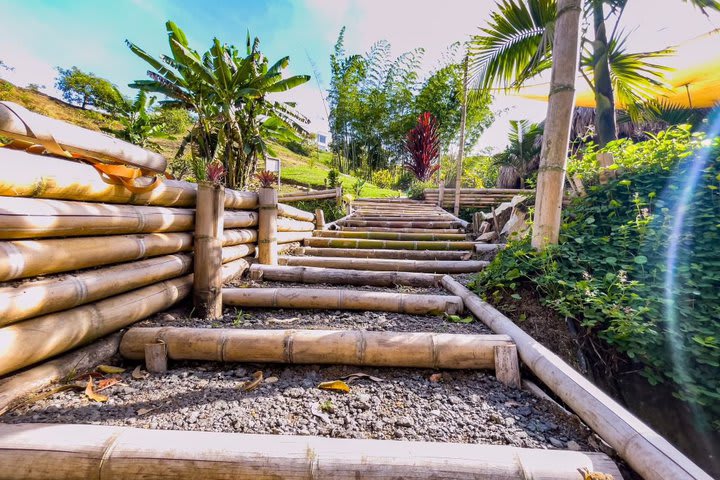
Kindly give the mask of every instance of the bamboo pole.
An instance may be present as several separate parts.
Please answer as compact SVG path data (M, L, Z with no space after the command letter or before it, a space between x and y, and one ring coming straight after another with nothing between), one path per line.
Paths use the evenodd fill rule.
M455 185L454 205L453 212L455 216L459 215L460 205L460 197L462 181L464 154L467 107L468 79L468 53L466 53L463 64L463 86L461 101L461 114L460 133L458 155L456 174Z
M439 275L423 273L403 272L354 271L351 275L344 269L321 268L298 266L272 266L256 264L250 267L249 276L257 281L261 280L315 284L351 285L362 286L374 286L391 288L400 285L419 287L436 287L440 279Z
M144 358L147 371L151 373L163 373L167 371L167 362L168 358L167 353L167 347L164 341L155 341L155 342L144 344Z
M279 200L283 202L289 202L309 200L326 199L333 199L337 198L337 189L332 189L330 190L326 190L304 193L295 193L283 195L279 197Z
M93 369L98 365L105 363L118 352L121 335L118 333L114 333L87 346L73 351L35 367L12 376L0 381L0 416L24 400L31 394L51 384L62 380L74 374L78 374Z
M451 221L404 221L400 220L394 221L372 221L356 220L351 218L338 223L342 226L369 227L382 227L415 228L423 228L427 229L440 228L446 229L451 228L459 228L459 223Z
M125 327L135 322L169 307L189 294L192 284L192 274L171 279L95 302L59 312L49 314L0 328L0 375L6 374L82 345ZM229 263L223 266L223 280L226 281L243 272L249 266L245 260L241 259Z
M379 227L343 227L341 231L346 231L350 232L355 231L382 232L412 233L463 233L462 229L431 229L431 230L419 228L401 228Z
M531 195L535 193L535 189L510 189L488 188L461 188L461 193L479 194L488 195L506 195L510 197L517 195ZM437 195L438 193L438 189L425 189L424 194ZM455 188L446 188L445 193L455 194Z
M254 363L323 364L386 367L437 368L458 369L495 369L495 346L513 345L508 337L500 335L452 334L422 332L397 332L354 330L262 330L185 328L181 327L149 328L136 327L128 330L122 338L119 350L122 356L131 360L143 360L145 352L144 345L156 342L165 342L169 359Z
M390 232L345 231L327 231L319 230L314 232L315 237L334 238L347 238L370 239L395 240L421 240L426 241L455 240L466 241L468 237L464 234L428 233L412 233Z
M64 272L170 254L190 250L192 246L192 233L156 233L141 235L123 235L99 237L85 237L62 239L36 240L24 240L0 242L0 281Z
M253 243L257 242L257 230L239 229L224 229L222 239L223 237L223 246L228 246L240 244Z
M222 299L221 295L222 283L221 267L222 263L222 240L224 224L224 187L218 183L202 182L198 187L194 241L194 268L193 291L193 305L199 317L204 318L216 319L222 316Z
M223 293L223 301L225 305L240 307L269 308L290 308L313 309L381 311L414 314L424 314L461 313L463 309L462 301L457 297L441 295L419 295L382 292L333 289L332 290L303 288L224 288Z
M304 232L279 232L276 237L278 244L284 244L296 242L301 242L312 237L312 232L306 231Z
M170 207L195 207L197 184L166 179L150 192L134 193L122 186L109 183L90 165L76 161L46 156L35 155L22 151L0 148L0 162L3 166L3 172L0 178L0 196L27 197L120 204L147 205ZM257 208L257 194L226 189L225 205L226 209L244 209L251 210Z
M474 273L482 270L490 263L486 261L474 261L468 260L464 261L392 259L378 258L317 257L299 256L281 256L278 264L293 266L310 266L315 267L338 268L352 270L395 271L435 273Z
M339 257L362 258L381 258L411 260L468 260L473 256L473 251L433 251L411 250L365 249L339 248L325 248L303 247L298 253L304 255L311 257Z
M277 191L271 188L262 188L259 192L259 198L260 220L258 228L258 256L259 262L263 264L277 265L277 246L278 242L277 235L278 230L277 223L278 195Z
M201 477L205 480L253 480L274 478L299 480L330 479L337 480L376 479L495 480L534 479L575 480L579 478L578 469L611 473L618 480L622 478L613 462L604 454L555 450L525 449L512 446L357 439L339 439L311 436L267 435L190 431L168 431L92 425L36 424L0 424L0 461L5 467L0 473L0 480L46 480L52 478L67 480L85 480L98 477L100 471L107 478L145 478L159 480L195 480Z
M281 217L277 219L277 228L279 232L305 232L303 231L312 232L315 228L315 224L311 222L292 220L294 219L284 218Z
M296 220L308 222L312 222L316 219L313 213L304 211L292 206L281 203L278 203L278 212L280 216L290 218Z
M511 320L482 300L449 276L444 276L443 284L448 291L463 298L467 306L475 316L498 334L508 335L514 340L521 360L541 380L591 428L619 453L635 471L647 480L686 479L698 479L711 480L708 475L664 439L549 350L526 333Z
M242 244L234 246L224 247L222 249L222 263L224 264L238 259L243 258L250 256L254 254L256 250L255 246L251 244Z
M319 208L315 210L315 214L316 222L315 220L316 229L321 230L325 229L325 220L324 211Z
M390 249L417 250L473 250L475 242L426 241L400 241L384 240L362 239L344 239L322 238L314 237L305 239L305 246L316 247L344 248L375 249L385 248Z

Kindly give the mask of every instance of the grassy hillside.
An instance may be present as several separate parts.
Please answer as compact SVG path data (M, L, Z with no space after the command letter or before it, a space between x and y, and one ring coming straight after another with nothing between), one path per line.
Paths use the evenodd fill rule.
M98 131L121 128L120 124L111 117L100 112L85 110L40 92L19 87L0 79L0 101L9 101L17 103L35 112L89 129ZM272 155L281 159L282 166L281 179L283 192L297 191L299 186L320 189L325 188L325 180L330 170L331 154L321 151L315 158L303 156L293 152L281 145L271 144ZM169 159L173 159L180 143L179 139L158 138L153 140L160 148L160 153ZM361 192L361 196L380 197L400 196L401 192L383 188L367 183ZM352 187L357 183L358 179L349 175L342 175L340 180L346 192L351 192Z

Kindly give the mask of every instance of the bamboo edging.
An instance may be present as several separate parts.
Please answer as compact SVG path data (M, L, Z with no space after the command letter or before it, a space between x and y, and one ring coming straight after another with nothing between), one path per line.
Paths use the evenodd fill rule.
M421 295L338 289L286 288L224 288L222 293L224 305L248 308L280 308L346 310L381 311L412 314L454 314L463 312L462 300L458 297L442 295Z
M472 273L481 271L490 263L486 261L477 261L467 260L463 261L431 260L410 260L375 258L320 257L300 256L279 256L280 265L338 268L353 270L396 271L431 273Z
M333 231L319 230L314 232L315 236L323 238L346 238L369 239L392 240L410 240L433 241L465 241L469 238L465 234L429 233L410 233L392 232L348 231Z
M603 392L552 352L525 332L511 320L482 300L449 276L445 276L442 283L448 291L463 298L468 309L496 333L508 335L514 340L521 360L593 430L605 440L637 472L646 480L686 480L712 480L709 476L662 437Z
M224 226L224 186L215 183L203 182L198 187L193 253L194 251L193 305L199 317L203 318L216 319L222 316L222 300L221 295L222 283L222 241Z
M360 286L372 286L392 288L399 285L417 287L437 287L442 275L422 273L402 272L354 271L350 273L345 269L322 268L298 266L272 266L256 264L250 267L249 273L251 278L257 281L263 280L315 284L353 285Z
M463 242L457 241L400 241L386 240L364 239L346 239L313 237L305 240L305 246L314 247L345 248L368 249L372 249L415 250L473 250L475 243L467 241Z
M410 250L368 249L338 248L328 248L302 247L297 254L313 257L338 257L361 258L381 258L411 260L468 260L472 258L473 252L469 251L456 250L452 251Z
M261 188L258 194L259 221L258 228L258 259L261 264L276 265L277 263L278 228L277 224L278 204L278 192L272 188Z
M169 359L253 363L320 364L422 368L463 369L495 369L495 347L513 345L508 336L501 335L449 334L422 332L398 332L354 330L274 330L218 329L172 327L148 328L134 326L124 334L119 349L121 356L131 360L144 360L144 345L164 341Z
M159 480L235 480L282 479L309 480L321 479L346 480L422 479L451 480L514 480L520 478L578 480L578 468L612 473L617 480L621 478L616 466L605 454L597 453L517 448L512 446L358 439L337 439L312 436L266 435L191 431L171 431L94 425L38 424L0 424L0 464L5 466L0 472L0 480L45 480L52 478L67 480L85 480L93 478L145 478Z

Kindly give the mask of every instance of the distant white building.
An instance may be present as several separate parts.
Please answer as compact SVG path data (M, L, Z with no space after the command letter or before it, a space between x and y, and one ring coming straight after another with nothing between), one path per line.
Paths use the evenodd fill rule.
M317 133L317 146L319 150L325 151L329 151L329 142L330 138L328 134L324 133Z

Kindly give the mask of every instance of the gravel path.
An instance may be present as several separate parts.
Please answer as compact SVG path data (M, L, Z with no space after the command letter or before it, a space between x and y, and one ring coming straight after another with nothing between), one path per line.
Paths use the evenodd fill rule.
M586 441L590 432L560 414L549 404L525 392L504 387L489 374L472 371L445 371L431 378L438 371L415 369L381 369L329 366L235 365L204 363L175 363L168 373L135 381L128 372L121 375L124 385L115 385L101 392L111 397L106 403L91 402L79 391L66 391L11 412L0 418L4 422L84 423L131 426L145 428L277 434L317 435L344 438L400 439L446 442L501 444L540 448L591 449ZM360 371L384 379L378 382L365 378L350 382L351 393L345 394L317 389L318 383ZM266 381L255 391L244 392L240 386L257 370L263 370Z

